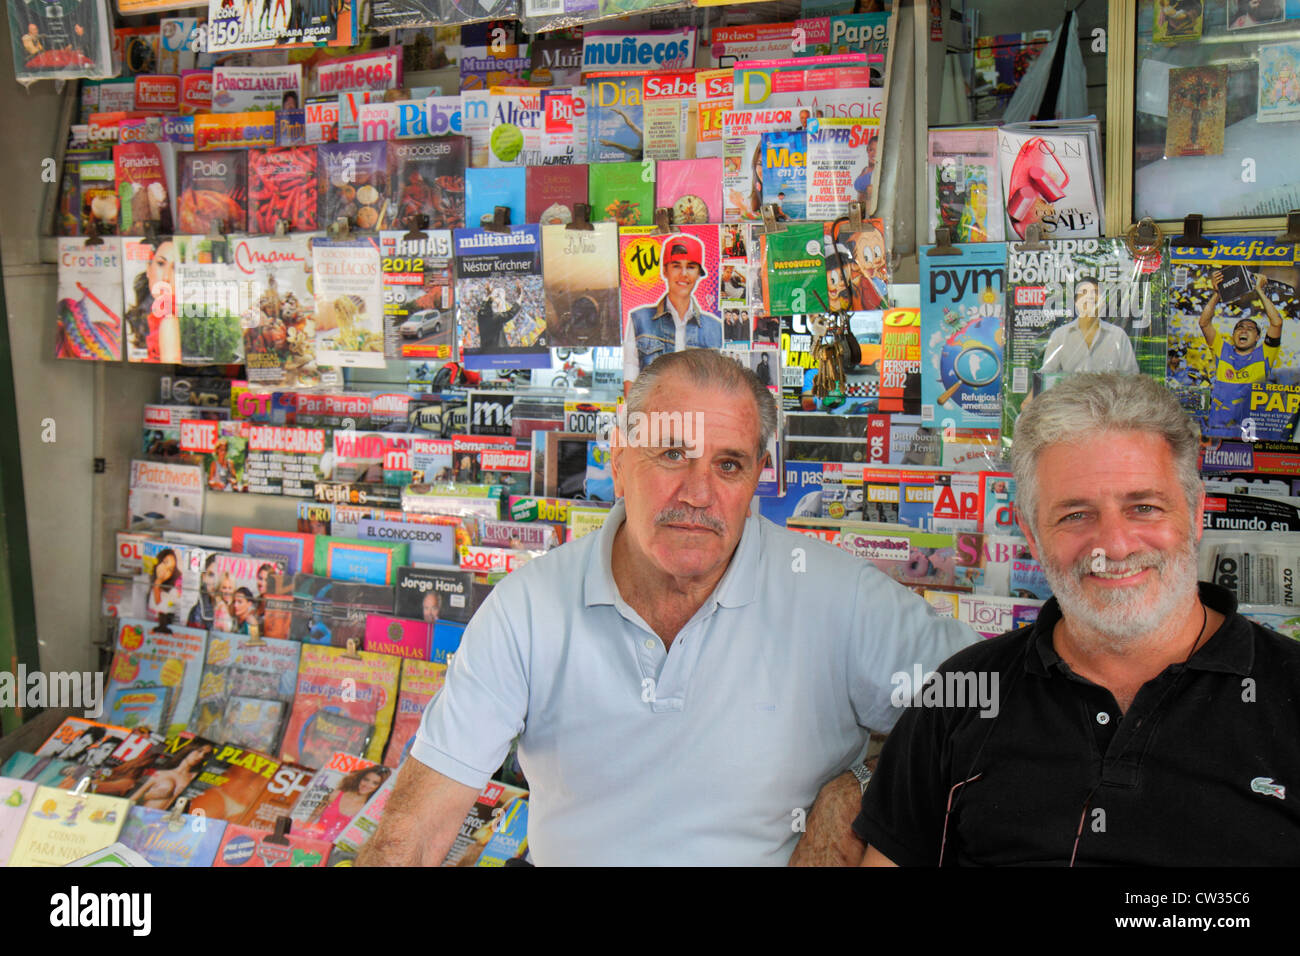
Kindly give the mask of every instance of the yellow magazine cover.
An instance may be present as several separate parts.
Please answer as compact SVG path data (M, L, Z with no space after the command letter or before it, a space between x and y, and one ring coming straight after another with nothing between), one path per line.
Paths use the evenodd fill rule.
M10 857L8 866L61 866L115 843L125 822L130 803L126 799L96 794L80 794L43 785L37 788Z

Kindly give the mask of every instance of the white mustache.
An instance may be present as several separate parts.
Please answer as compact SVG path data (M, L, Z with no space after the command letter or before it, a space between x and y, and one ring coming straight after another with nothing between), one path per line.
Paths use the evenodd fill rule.
M701 526L720 534L725 533L726 528L722 521L705 511L670 508L662 511L655 518L655 525L674 524L691 524Z

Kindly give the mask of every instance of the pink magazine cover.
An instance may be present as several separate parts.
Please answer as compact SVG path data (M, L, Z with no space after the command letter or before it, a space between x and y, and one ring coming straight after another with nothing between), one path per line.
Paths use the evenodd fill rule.
M433 638L432 623L380 614L369 614L367 618L364 645L366 651L391 655L410 661L426 661L430 658Z
M672 215L671 220L675 225L717 223L723 220L722 185L722 158L664 160L658 161L656 173L656 208L670 208Z

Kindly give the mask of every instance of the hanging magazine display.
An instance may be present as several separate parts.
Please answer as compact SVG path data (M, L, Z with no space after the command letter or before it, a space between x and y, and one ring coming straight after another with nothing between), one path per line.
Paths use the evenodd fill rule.
M58 301L56 307L56 357L116 362L122 358L123 301L121 247L118 240L110 237L97 244L89 245L81 238L59 238Z

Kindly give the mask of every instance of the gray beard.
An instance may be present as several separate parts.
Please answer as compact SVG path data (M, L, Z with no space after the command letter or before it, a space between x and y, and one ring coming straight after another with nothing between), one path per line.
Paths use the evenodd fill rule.
M1151 567L1156 571L1156 579L1139 588L1086 595L1083 584L1095 558L1087 556L1068 569L1042 561L1044 573L1075 641L1092 650L1124 652L1149 642L1158 643L1173 632L1169 626L1179 607L1197 594L1196 538L1190 534L1183 548L1175 552L1146 551L1133 553L1120 560L1107 559L1108 569L1115 570Z

